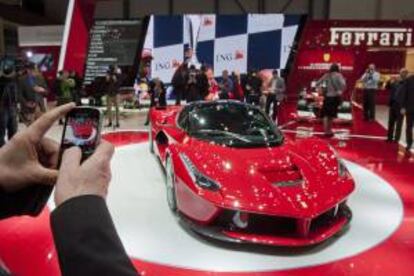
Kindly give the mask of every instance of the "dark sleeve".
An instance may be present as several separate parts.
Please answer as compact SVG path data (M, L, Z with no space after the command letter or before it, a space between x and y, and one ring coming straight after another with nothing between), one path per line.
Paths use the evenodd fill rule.
M49 197L53 187L44 185L33 185L16 192L8 193L0 189L0 219L8 218L14 216L19 216L23 215L36 216L42 211Z
M404 81L403 84L400 85L397 90L397 94L396 98L398 103L401 107L406 108L407 99L406 101L407 95L408 81Z
M17 93L19 104L20 102L23 106L26 103L25 94L23 83L23 81L22 80L18 80L17 85Z
M51 213L51 225L56 248L58 253L60 267L62 275L134 275L138 275L138 273L127 255L118 235L115 228L105 202L103 198L91 195L87 195L68 200Z

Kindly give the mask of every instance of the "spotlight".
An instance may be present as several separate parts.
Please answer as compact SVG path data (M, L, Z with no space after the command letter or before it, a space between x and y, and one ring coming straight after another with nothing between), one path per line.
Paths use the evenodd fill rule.
M32 58L33 56L33 52L31 51L27 51L26 54L27 59L28 58Z

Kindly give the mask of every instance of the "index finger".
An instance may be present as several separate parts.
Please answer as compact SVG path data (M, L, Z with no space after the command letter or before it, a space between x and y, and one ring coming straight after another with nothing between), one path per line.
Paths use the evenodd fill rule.
M28 127L27 132L34 143L40 141L45 134L53 124L56 121L60 118L64 116L71 110L76 106L75 103L70 103L57 107L48 112L43 115L32 124Z

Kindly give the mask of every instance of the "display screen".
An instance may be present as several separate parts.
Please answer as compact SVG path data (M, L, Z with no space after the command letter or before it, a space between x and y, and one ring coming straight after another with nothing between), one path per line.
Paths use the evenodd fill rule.
M86 62L86 66L84 84L88 85L98 77L106 76L105 75L110 65L126 66L130 66L134 65L138 50L138 43L140 39L142 20L104 20L102 21L96 21L90 32L90 41L88 54Z
M266 69L285 69L297 38L297 34L303 18L297 15L275 14L216 15L212 14L186 14L184 15L153 15L150 19L143 49L144 53L151 54L151 78L159 78L165 83L169 83L178 67L185 61L196 66L204 64L212 68L215 77L221 76L223 70L234 71L244 74L253 69L259 70Z
M69 148L73 146L77 146L81 148L83 156L86 157L90 156L94 151L99 140L100 133L100 126L99 111L91 110L76 110L69 115L66 122L64 134L62 141L62 148L65 149Z

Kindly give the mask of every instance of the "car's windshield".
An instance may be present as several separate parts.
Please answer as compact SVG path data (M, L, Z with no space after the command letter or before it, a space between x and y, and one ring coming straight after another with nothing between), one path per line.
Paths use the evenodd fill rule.
M236 103L226 102L222 103L200 105L196 105L189 111L189 122L188 131L191 135L201 139L211 141L216 143L234 147L262 147L279 145L283 140L283 136L273 123L258 109L252 106Z

